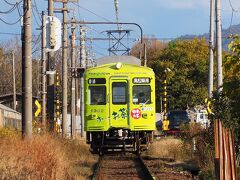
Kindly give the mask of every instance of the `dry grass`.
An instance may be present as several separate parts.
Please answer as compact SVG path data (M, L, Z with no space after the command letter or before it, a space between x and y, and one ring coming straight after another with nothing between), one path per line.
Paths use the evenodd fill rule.
M95 163L97 158L94 158L92 154L88 151L88 147L82 139L74 140L64 139L50 135L42 135L40 136L35 136L30 140L23 140L18 136L10 136L0 137L0 177L3 179L87 179L92 173L92 168Z
M186 144L184 144L182 140L174 138L175 137L166 137L168 138L163 138L159 140L153 142L150 146L148 154L152 156L154 156L164 158L172 158L176 161L189 160L189 154L187 155L188 152L187 149L192 147L187 147Z
M159 140L154 142L149 149L148 155L163 158L172 158L176 161L180 161L189 164L193 164L199 167L201 172L200 171L200 176L206 179L209 177L213 177L214 171L214 141L212 131L212 129L204 129L198 124L192 123L185 127L184 127L187 133L182 134L181 138L175 139L177 138L171 137L163 138ZM193 149L193 140L195 143L195 152Z

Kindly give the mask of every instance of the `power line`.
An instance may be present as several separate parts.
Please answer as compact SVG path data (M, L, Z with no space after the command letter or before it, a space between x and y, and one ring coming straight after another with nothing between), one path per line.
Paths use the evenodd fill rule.
M15 25L16 24L21 20L22 16L18 19L18 20L14 22L10 22L10 23L6 21L1 18L0 17L0 21L1 21L6 24L9 25Z
M233 20L234 12L235 11L232 11L231 16L231 18L229 28L228 34L231 34L231 28Z
M21 11L18 5L20 4L17 5L18 15L21 16Z
M4 32L0 32L0 34L5 35L14 35L18 36L19 35L20 36L22 34L18 33L10 33Z
M231 0L229 0L229 4L233 12L240 12L238 10L234 9L232 4Z
M33 16L35 21L40 28L41 26L36 17L34 9L32 9ZM41 18L40 21L41 23Z
M231 18L229 28L228 34L231 34L231 28L233 21L234 13L239 12L238 10L234 9L233 5L231 1L232 0L228 0L232 13L231 11Z
M13 33L9 32L11 33L7 32L0 32L0 34L5 35L10 35L17 36L21 36L21 33ZM38 35L31 35L34 36L40 36Z
M18 23L20 20L21 22L22 17L26 14L27 10L26 8L26 13L25 11L23 15L20 15L19 14L19 18L17 21L13 22L8 22L3 19L0 17L0 21L1 21L6 24L9 25L14 25ZM18 13L20 14L19 7L18 6L22 1L18 2L16 4L18 11Z
M94 15L106 21L110 22L112 21L108 19L100 15L99 15L92 11L84 7L79 5L79 4L72 2L73 4L84 10L89 12Z
M11 6L16 5L9 2L6 0L4 0L4 2ZM22 0L19 2L17 3L20 3L22 2Z
M4 11L0 11L0 14L8 14L12 12L16 9L17 5L17 3L13 5L14 6L9 9L10 10Z
M36 11L37 14L40 21L41 23L42 21L42 17L39 15L41 14L39 10L38 9L36 1L34 0L33 3L34 1L34 6L33 6Z

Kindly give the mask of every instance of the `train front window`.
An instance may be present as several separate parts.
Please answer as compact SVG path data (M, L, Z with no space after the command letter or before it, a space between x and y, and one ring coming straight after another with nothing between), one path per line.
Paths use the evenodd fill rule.
M90 101L90 104L93 105L105 105L106 103L106 87L104 86L89 86L90 98L89 97Z
M134 85L133 88L133 101L132 99L133 104L150 104L151 102L151 87L148 85Z
M112 85L112 103L115 104L126 104L127 102L127 83L123 82L113 82Z

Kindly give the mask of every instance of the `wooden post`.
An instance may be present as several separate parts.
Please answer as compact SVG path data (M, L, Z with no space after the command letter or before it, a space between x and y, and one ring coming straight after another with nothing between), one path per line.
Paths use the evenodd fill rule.
M215 179L218 180L220 179L220 160L219 145L219 120L214 120L214 131L215 147Z

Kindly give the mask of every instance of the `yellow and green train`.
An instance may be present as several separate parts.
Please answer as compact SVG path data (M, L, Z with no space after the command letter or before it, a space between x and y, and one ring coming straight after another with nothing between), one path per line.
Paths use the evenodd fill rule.
M100 65L86 70L84 74L85 85L84 83L85 118L85 130L87 134L87 143L91 144L91 149L95 152L100 152L104 150L115 149L119 149L126 150L130 149L134 151L139 151L144 147L146 147L151 139L153 131L155 130L155 78L153 70L147 67L141 66L139 59L129 56L115 56L113 57L109 57L99 60Z

